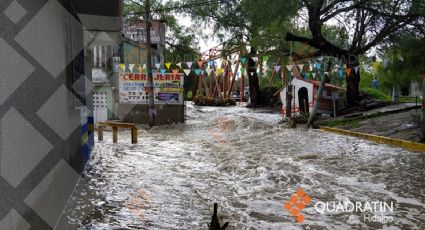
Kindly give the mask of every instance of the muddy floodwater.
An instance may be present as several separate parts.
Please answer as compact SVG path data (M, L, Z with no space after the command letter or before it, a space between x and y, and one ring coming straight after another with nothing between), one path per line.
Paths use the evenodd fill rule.
M69 203L67 221L80 229L208 229L214 202L219 203L219 217L230 223L230 229L425 229L425 154L317 130L287 129L279 123L281 115L264 111L254 111L243 107L221 108L188 106L186 124L157 127L150 130L139 129L139 144L130 145L130 131L120 131L118 144L113 144L111 132L105 132L104 141L97 143L87 170ZM305 219L301 224L283 207L299 189L303 189L311 200L301 212ZM366 203L393 204L393 209L367 211L335 210L323 210L321 204L334 205L338 202L366 205Z

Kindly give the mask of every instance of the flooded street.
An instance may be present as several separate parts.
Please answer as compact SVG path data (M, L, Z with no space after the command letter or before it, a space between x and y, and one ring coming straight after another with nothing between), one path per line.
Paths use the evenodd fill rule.
M398 148L316 130L288 129L279 124L280 114L254 111L241 107L225 108L188 106L186 124L157 127L149 131L139 129L139 145L130 145L130 131L120 131L118 144L113 144L111 132L106 132L103 142L97 144L83 181L88 190L77 190L70 202L74 208L68 213L70 221L78 225L79 229L206 229L211 219L213 202L219 203L219 213L223 220L230 222L230 229L425 229L425 155ZM364 212L318 213L315 208L315 202L338 201L366 202L371 201L394 202L394 211L385 215L393 217L393 221L386 223L364 221ZM283 206L300 187L313 199L302 212L305 219L301 225ZM76 214L84 207L88 209L82 217Z

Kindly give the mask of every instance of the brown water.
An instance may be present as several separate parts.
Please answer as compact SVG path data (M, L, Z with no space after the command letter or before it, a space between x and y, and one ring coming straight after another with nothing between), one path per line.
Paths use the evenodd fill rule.
M70 210L66 213L68 220L80 229L207 229L214 202L219 203L220 216L231 224L229 229L425 229L425 154L316 130L288 129L279 124L280 116L272 113L253 111L242 107L226 108L201 108L188 106L186 124L157 127L150 131L140 130L138 145L130 145L130 132L123 131L119 136L119 144L112 144L111 133L105 133L105 142L97 143L93 158L81 184L70 201ZM386 224L364 221L364 213L341 212L320 214L314 208L315 202L340 201L364 202L371 201L394 202L394 212L384 213L394 219ZM313 201L302 211L305 221L299 224L283 206L299 188L303 188Z

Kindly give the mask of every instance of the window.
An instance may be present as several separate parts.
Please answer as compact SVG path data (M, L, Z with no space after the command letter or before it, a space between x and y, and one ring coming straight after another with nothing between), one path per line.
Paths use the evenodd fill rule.
M113 46L98 46L93 48L94 66L94 68L100 68L105 70L108 71L112 70Z

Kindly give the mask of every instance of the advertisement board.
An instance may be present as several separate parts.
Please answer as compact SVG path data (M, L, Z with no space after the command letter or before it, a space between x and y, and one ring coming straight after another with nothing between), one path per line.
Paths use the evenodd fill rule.
M176 74L168 73L164 74L158 73L153 73L155 102L155 104L173 104L175 105L184 104L183 90L184 80L184 74ZM119 76L119 99L121 104L148 104L148 96L146 90L147 85L148 87L147 74L143 73L134 73L120 72L118 78Z

